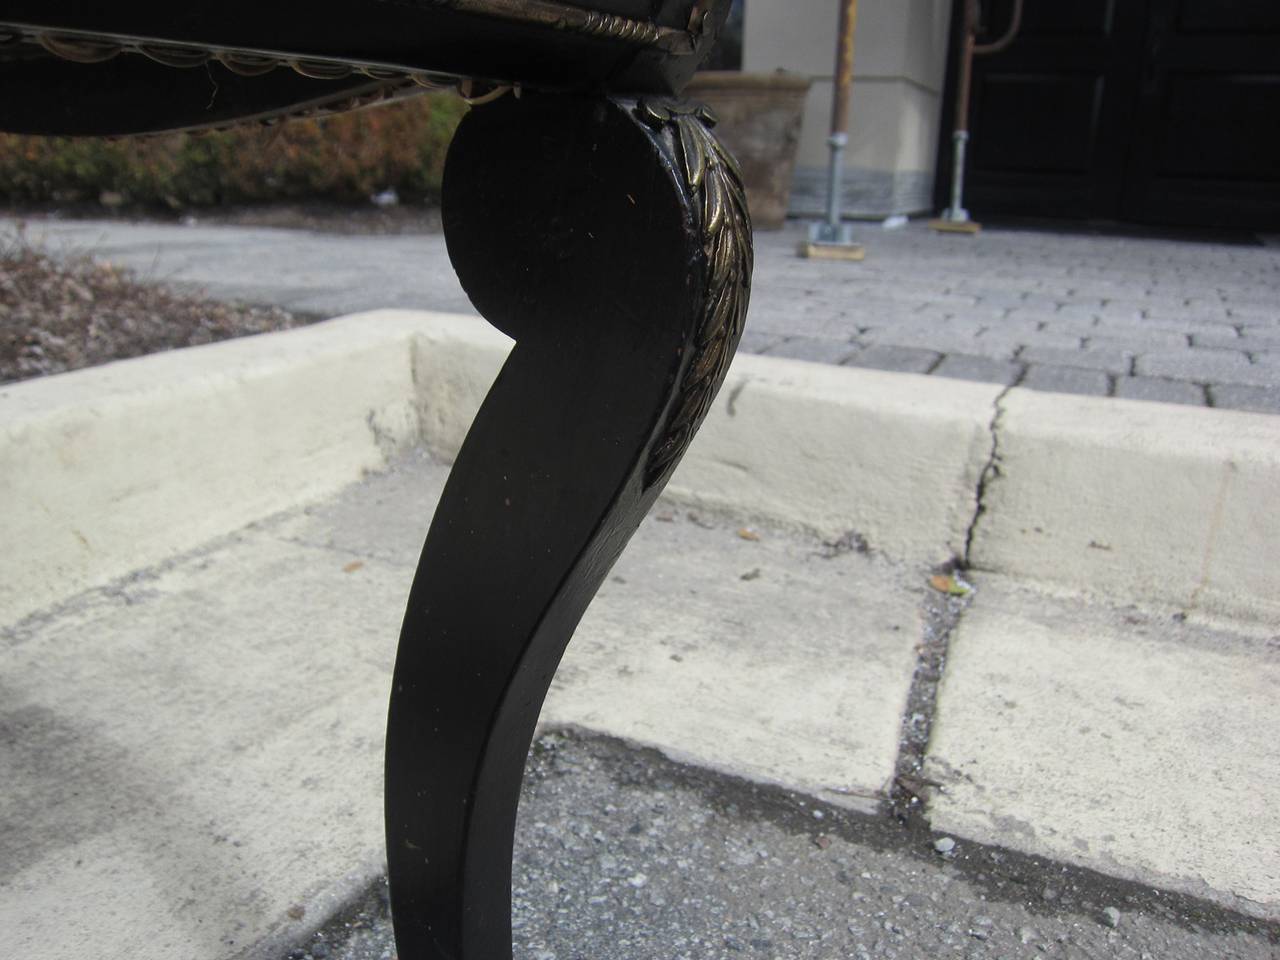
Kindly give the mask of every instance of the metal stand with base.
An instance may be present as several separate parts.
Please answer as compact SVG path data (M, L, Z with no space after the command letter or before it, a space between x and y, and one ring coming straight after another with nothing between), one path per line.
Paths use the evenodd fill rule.
M956 103L956 126L953 136L953 159L951 201L939 218L930 221L929 226L936 231L974 235L981 231L981 225L971 219L969 212L963 204L964 176L967 146L969 141L968 118L971 87L973 56L996 53L1005 49L1013 42L1020 28L1022 12L1022 0L1014 0L1014 7L1010 24L1004 35L991 44L977 44L976 39L979 28L979 15L978 0L965 0L965 5L959 85Z
M836 61L836 84L832 115L831 135L828 140L830 151L827 220L811 226L808 240L800 245L799 253L801 257L861 261L865 255L864 247L854 242L852 225L842 221L841 204L843 153L848 141L848 119L853 73L853 55L857 0L842 0L841 6Z

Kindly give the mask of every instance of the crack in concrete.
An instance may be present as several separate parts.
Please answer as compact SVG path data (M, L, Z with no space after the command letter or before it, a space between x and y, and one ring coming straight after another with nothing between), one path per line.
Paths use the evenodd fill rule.
M916 667L913 673L900 726L899 748L888 798L888 812L912 831L929 830L926 808L928 790L941 786L924 775L924 767L935 719L939 687L945 674L951 639L972 599L972 591L959 597L927 589L922 604L923 628ZM1000 426L1004 413L1004 401L1017 381L1002 388L993 401L989 424L990 446L988 456L976 483L974 509L966 529L963 554L935 571L942 575L953 575L956 570L971 569L973 544L978 524L987 509L987 493L990 482L1001 475Z
M911 831L929 831L926 813L926 798L929 789L940 785L924 775L924 767L935 719L938 693L945 671L951 638L972 596L971 592L962 596L952 596L927 588L921 606L923 624L921 640L917 647L917 662L910 682L905 708L901 718L898 753L895 762L893 779L888 792L888 812ZM954 560L938 572L949 575L957 565Z
M961 569L970 569L972 565L972 552L978 525L987 508L987 494L990 483L1001 475L1000 432L1000 424L1005 412L1003 404L1006 397L1016 384L1016 382L1003 388L994 399L992 416L988 426L991 441L988 458L978 477L974 495L975 502L974 511L967 526L962 557L958 560Z

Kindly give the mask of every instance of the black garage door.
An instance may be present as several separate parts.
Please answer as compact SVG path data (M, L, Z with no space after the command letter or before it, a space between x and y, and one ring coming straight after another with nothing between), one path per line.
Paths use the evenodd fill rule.
M1023 30L1007 51L976 59L970 117L972 136L965 203L975 217L1007 215L1063 217L1280 230L1280 0L1025 0ZM936 200L944 207L950 175L951 110L945 112ZM990 0L982 6L987 36L1003 31L1013 0Z

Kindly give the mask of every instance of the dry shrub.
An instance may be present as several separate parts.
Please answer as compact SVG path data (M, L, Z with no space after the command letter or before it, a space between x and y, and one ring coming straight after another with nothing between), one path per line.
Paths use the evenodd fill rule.
M125 138L113 141L0 134L0 201L17 204L87 202L109 193L128 205L178 208L305 199L365 202L371 194L393 187L405 201L433 200L438 198L446 148L466 107L456 96L427 94L404 101L325 118L288 120L271 127L249 124L229 131Z
M252 334L291 328L311 321L275 307L258 307L218 302L138 280L130 271L82 256L54 258L28 244L21 228L16 234L0 235L0 384L82 368L113 360Z

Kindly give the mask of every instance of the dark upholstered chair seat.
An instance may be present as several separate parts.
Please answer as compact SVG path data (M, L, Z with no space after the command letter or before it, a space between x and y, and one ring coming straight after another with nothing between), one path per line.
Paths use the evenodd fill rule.
M546 89L593 89L639 94L678 94L717 31L725 6L701 0L349 0L296 4L250 0L194 0L166 6L136 2L97 3L51 0L8 0L0 10L0 131L99 135L217 125L235 120L315 108L339 109L468 77L491 84L517 83Z

